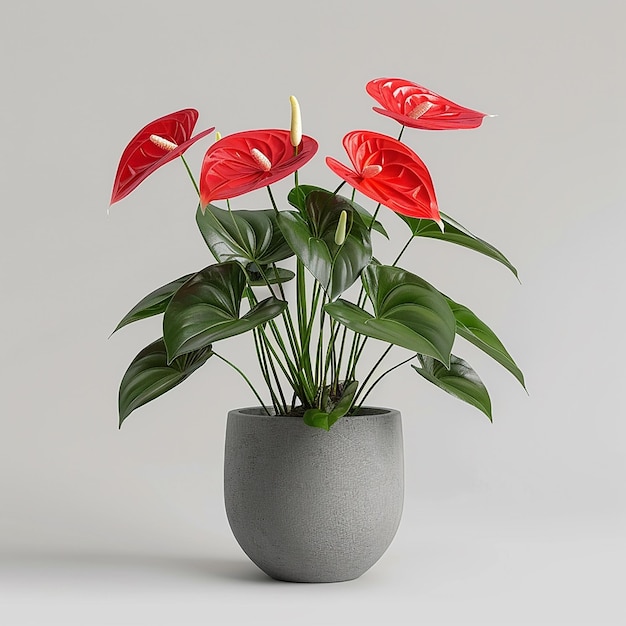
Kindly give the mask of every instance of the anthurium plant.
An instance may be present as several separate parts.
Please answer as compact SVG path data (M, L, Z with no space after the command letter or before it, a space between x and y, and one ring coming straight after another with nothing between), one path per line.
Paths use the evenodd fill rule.
M160 166L180 157L199 196L195 219L212 261L207 266L164 284L145 297L123 317L116 329L152 316L163 315L163 336L139 352L124 375L119 390L119 425L132 411L172 389L205 364L222 362L239 374L267 413L301 417L307 425L328 430L340 417L358 412L381 379L408 362L423 379L479 409L491 419L491 403L486 387L470 365L452 352L456 336L466 339L494 359L524 385L524 376L497 336L473 311L435 288L415 272L397 265L413 240L426 237L461 246L497 260L517 276L516 270L502 253L439 210L434 185L425 163L402 139L405 129L437 130L468 129L480 126L486 114L461 106L417 84L401 79L379 78L368 83L365 90L381 105L373 110L400 123L398 138L367 130L353 130L342 138L349 165L327 156L326 164L340 179L334 191L300 182L299 171L318 152L318 142L302 133L300 107L292 95L290 129L265 129L240 132L216 139L205 153L198 181L183 156L187 148L210 133L214 127L193 135L199 112L188 108L155 120L142 129L122 152L110 203L121 201ZM408 238L393 261L385 262L372 253L375 239L389 236L378 216L390 210L406 223ZM265 385L257 389L240 363L233 362L222 355L222 342L247 332ZM265 186L268 194L268 207L252 210L234 207L242 195ZM270 185L293 175L293 186L284 203L278 204ZM362 356L367 343L380 354L364 368ZM390 363L389 354L395 346L403 354Z

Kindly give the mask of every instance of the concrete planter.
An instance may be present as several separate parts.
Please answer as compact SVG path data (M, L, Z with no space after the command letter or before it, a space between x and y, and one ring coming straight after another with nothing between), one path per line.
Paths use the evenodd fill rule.
M274 579L297 582L336 582L354 579L365 572L379 559L391 543L400 521L403 502L403 444L400 412L394 410L374 408L364 409L362 415L342 418L328 432L305 425L299 417L268 416L259 408L232 410L228 415L225 452L225 504L230 526L241 547L255 564Z

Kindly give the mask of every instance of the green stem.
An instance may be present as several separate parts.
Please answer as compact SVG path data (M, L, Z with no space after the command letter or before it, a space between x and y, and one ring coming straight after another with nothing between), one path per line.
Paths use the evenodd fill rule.
M272 355L285 375L290 386L295 389L299 389L295 380L297 377L291 378L294 374L295 368L288 355L287 350L275 324L273 319L268 322L268 324L277 343L284 357L291 374L289 374L270 342L263 328L259 327L264 346L268 351L268 355ZM270 356L268 360L276 381L280 395L283 400L283 405L286 407L281 385L275 369L273 360ZM251 287L247 284L245 290L246 295L251 305L255 306L258 302ZM245 268L241 266L246 276L247 283L249 283L249 276Z
M320 392L323 390L322 385L323 366L324 366L322 357L323 351L323 345L324 327L325 317L324 302L325 298L322 298L322 305L320 309L319 326L319 331L316 354L315 377L315 388ZM322 394L318 392L320 404L321 401ZM319 407L322 411L321 403Z
M394 261L391 267L395 267L397 263L401 257L407 249L414 238L414 237L413 233L398 255Z
M256 390L249 379L242 370L230 361L225 358L219 354L212 350L212 354L226 363L241 375L248 385L256 397L259 402L261 407L265 410L268 415L270 414L265 404Z
M368 228L368 232L371 233L373 226L375 222L381 206L381 203L378 203L378 204L373 215L372 220Z
M199 196L200 194L198 186L191 170L186 160L182 154L181 153L180 157L186 169L191 180L198 195Z
M286 415L287 411L287 404L283 393L281 384L272 358L268 358L269 364L277 386L279 395L283 405L283 409L278 412ZM286 377L289 383L292 387L296 387L289 378L280 359L276 353L263 330L261 334L264 340L263 345L275 358Z
M282 315L291 349L296 363L295 372L300 367L301 355L297 347L295 330L293 326L291 315L288 308L286 308ZM273 296L274 296L269 280L266 275L261 266L257 266L258 270ZM279 291L283 301L286 301L286 297L282 285L279 280ZM274 262L273 267L275 274L277 274L277 268Z
M354 359L352 366L352 369L347 379L350 380L355 380L356 376L356 368L368 338L367 336L363 337L361 342L357 341L358 348L356 351Z
M337 333L339 329L339 325L333 320L331 320L331 335L328 344L326 354L323 377L322 378L321 389L324 390L326 386L326 382L329 368L334 358L335 352L334 345ZM331 381L335 378L335 373L334 371L332 376Z
M269 343L269 340L264 330L261 331L263 340L268 346L272 354L277 360L280 367L285 374L290 385L295 389L299 389L296 382L298 379L298 369L291 359L274 320L267 321L267 323L278 346L282 353L290 373L287 373L285 367L273 348ZM251 287L247 284L245 292L252 305L256 305L258 302ZM247 283L249 283L250 279L247 270L241 266L246 276ZM269 363L273 365L271 358Z
M265 188L267 188L270 199L273 207L277 215L279 213L276 202L275 201L270 187L269 185Z
M339 353L334 373L335 375L334 379L332 382L334 391L337 392L340 379L340 373L343 361L343 357L346 339L347 337L347 327L343 326L342 336Z
M365 400L377 384L386 376L391 372L403 365L416 358L419 355L414 355L390 368L381 374L372 384L369 389L362 398L361 402L357 408L357 411L362 407Z
M253 334L258 363L269 391L274 409L278 414L280 411L278 398L273 388L266 360L265 351L261 342L260 332L257 328L253 329Z
M353 401L353 404L356 405L356 402L362 391L371 378L375 371L387 355L392 348L394 344L390 344L386 349L381 356L374 365L368 374L360 387L360 389L357 393Z
M334 190L333 195L336 195L339 191L346 183L346 181L344 181Z
M306 331L308 325L307 314L306 287L306 281L304 264L297 258L297 275L296 279L297 305L298 322L301 354L301 364L304 374L304 380L308 381L309 388L313 381L309 348L305 345Z

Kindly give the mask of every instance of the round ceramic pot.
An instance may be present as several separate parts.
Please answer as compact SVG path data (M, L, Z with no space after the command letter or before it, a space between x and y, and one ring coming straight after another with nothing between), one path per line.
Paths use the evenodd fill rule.
M371 567L389 547L399 525L403 503L403 448L401 418L399 411L379 408L365 408L360 415L343 417L327 431L305 425L300 417L269 416L260 408L232 410L228 416L226 435L224 484L226 512L234 536L248 557L268 575L279 580L298 582L337 582L357 578Z

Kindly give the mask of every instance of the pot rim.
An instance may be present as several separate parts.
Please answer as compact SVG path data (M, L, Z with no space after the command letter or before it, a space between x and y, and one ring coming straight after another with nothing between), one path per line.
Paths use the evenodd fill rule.
M259 417L270 418L296 419L301 420L302 416L295 416L274 414L272 407L264 407L270 412L269 416L263 408L258 405L256 406L245 407L230 410L229 413L236 413L257 418ZM369 417L381 415L387 415L393 413L399 413L398 409L374 406L367 406L359 408L359 413L352 415L346 415L340 419L352 418Z

